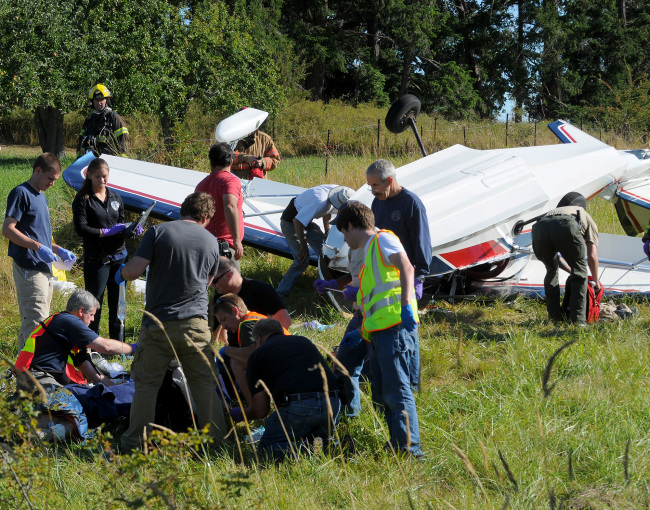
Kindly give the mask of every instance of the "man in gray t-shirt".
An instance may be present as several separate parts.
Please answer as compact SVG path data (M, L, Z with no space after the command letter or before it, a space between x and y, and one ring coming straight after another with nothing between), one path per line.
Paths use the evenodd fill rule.
M143 445L145 427L150 432L149 424L154 421L156 398L170 361L177 356L189 384L197 409L198 427L210 424L210 434L217 443L223 441L226 430L222 408L214 388L217 382L215 374L209 361L213 357L209 344L211 336L207 320L208 308L207 288L218 270L219 260L218 240L204 228L215 212L214 201L209 194L198 192L188 196L181 206L181 220L155 226L148 230L133 258L117 272L116 279L119 283L137 278L149 267L146 289L146 306L131 372L135 383L135 394L131 409L129 429L122 436L121 446L125 454Z

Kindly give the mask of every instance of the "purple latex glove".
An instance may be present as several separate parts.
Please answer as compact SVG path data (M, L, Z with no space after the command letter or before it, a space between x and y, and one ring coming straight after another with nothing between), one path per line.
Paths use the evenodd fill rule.
M650 240L644 242L643 249L645 254L650 260Z
M413 310L410 304L408 304L401 307L401 317L402 323L408 332L414 332L417 326L417 323L415 319Z
M108 228L104 228L100 229L101 232L103 237L106 237L115 235L121 233L126 229L126 225L123 223L118 223Z
M132 353L132 354L136 352L138 345L138 343L132 343L134 344L129 344L131 345Z
M423 282L417 278L414 281L414 288L416 299L417 300L419 301L422 297L423 293Z
M132 237L138 237L142 235L144 231L144 227L142 225L138 224L134 230L132 234Z
M322 295L329 289L338 289L338 283L336 279L330 280L328 281L319 279L314 282L314 286L318 294Z
M44 261L49 263L54 261L58 258L56 256L50 248L45 245L41 245L37 252L38 256Z
M59 247L58 254L62 261L69 261L76 262L77 258L75 254L72 252L64 248Z
M357 298L357 294L359 290L359 288L351 285L347 285L344 290L343 293L344 298L349 301L356 302Z
M244 420L242 409L239 407L235 407L230 410L230 412L234 422L237 423L243 422Z

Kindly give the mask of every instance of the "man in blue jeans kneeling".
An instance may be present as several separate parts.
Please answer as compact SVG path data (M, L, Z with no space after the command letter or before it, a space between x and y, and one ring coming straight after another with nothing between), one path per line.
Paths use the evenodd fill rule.
M252 334L256 341L256 348L249 357L246 368L246 375L252 395L252 402L244 411L248 420L265 418L270 411L270 399L264 387L272 394L276 409L266 420L264 433L259 444L261 449L279 459L296 452L303 443L317 437L321 437L325 445L332 436L341 406L337 388L337 379L314 344L306 337L285 335L281 324L273 319L262 319L255 323ZM234 408L231 412L236 421L243 420L241 408Z

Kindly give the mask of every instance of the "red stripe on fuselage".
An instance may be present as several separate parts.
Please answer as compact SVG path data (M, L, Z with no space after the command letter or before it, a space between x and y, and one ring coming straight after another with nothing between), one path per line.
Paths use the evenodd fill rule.
M443 259L452 265L457 268L462 268L506 254L509 251L496 241L489 241L471 247L438 255Z

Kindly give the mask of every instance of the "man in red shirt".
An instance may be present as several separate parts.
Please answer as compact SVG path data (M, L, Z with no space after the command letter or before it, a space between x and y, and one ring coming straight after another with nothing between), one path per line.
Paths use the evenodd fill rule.
M206 227L220 242L220 254L232 259L239 270L239 262L243 254L243 247L242 242L244 235L243 204L243 197L240 179L231 172L231 167L233 154L229 145L225 143L217 143L210 148L209 154L211 173L198 184L195 191L201 191L210 194L215 202L216 212ZM224 247L226 242L229 248Z

